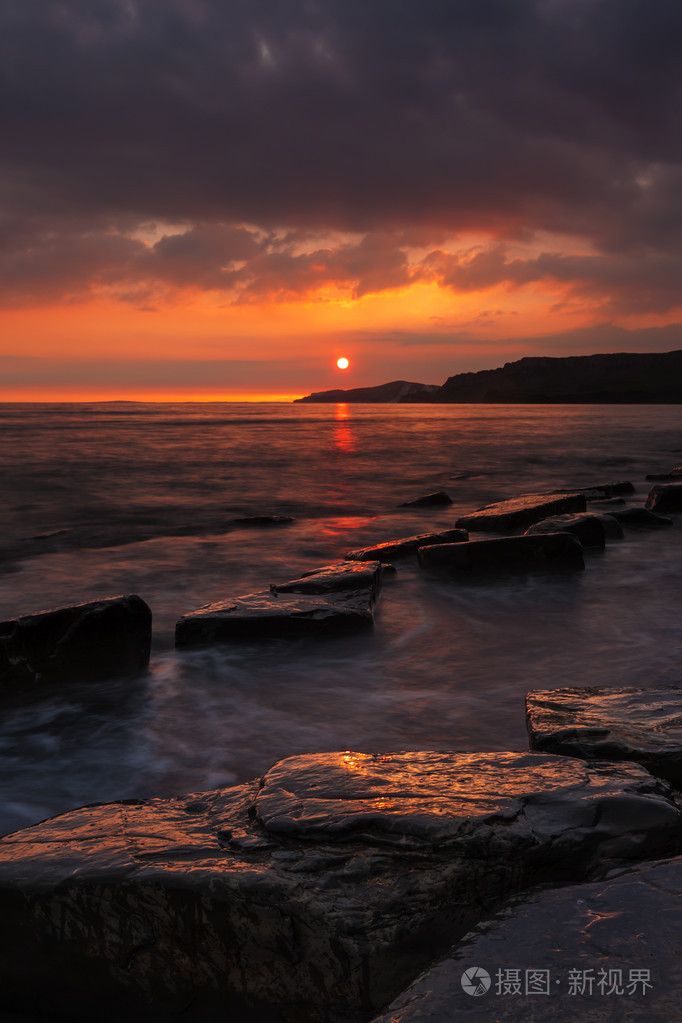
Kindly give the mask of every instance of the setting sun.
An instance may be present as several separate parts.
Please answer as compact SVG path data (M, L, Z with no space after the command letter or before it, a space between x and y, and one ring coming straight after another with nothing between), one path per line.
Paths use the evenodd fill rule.
M342 357L338 359L336 364L339 369L347 369L349 365L349 361L346 357Z

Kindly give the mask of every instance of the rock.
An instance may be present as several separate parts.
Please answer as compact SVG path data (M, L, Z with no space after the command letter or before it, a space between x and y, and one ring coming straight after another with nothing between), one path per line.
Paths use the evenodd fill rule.
M419 497L411 501L402 503L399 507L414 507L437 506L451 505L453 503L450 497L445 492L441 491Z
M582 544L573 535L563 532L534 535L527 535L469 542L465 544L431 546L419 548L418 558L421 569L451 576L460 581L481 576L520 572L573 570L584 568Z
M673 481L682 477L682 466L672 468L668 473L649 474L644 478L648 481Z
M609 688L603 687L550 689L528 692L526 699L527 724L532 749L591 760L600 759L636 761L655 774L672 781L677 787L682 787L682 688L669 686Z
M561 532L568 532L577 537L583 547L594 548L605 548L605 531L602 523L597 515L586 513L578 513L553 516L534 524L526 530L525 535L532 535Z
M551 515L578 512L584 512L587 508L584 494L573 493L571 494L532 494L496 503L485 507L472 514L459 518L454 525L471 530L494 531L527 526Z
M138 595L121 595L63 608L44 611L0 623L0 690L4 695L23 692L26 687L74 682L95 682L117 677L134 676L144 671L149 663L152 614L146 603Z
M513 897L499 914L475 928L450 955L418 978L374 1023L519 1023L528 1019L538 1023L626 1023L670 1023L679 1019L679 1002L682 989L682 910L678 894L682 886L682 859L676 858L625 869L605 880ZM466 992L461 981L466 970L481 979L481 969L486 971L482 987L487 989L477 996ZM469 972L463 981L472 992Z
M452 529L436 533L429 533L391 540L366 548L350 552L345 555L346 560L360 561L364 562L374 560L385 561L415 553L420 547L432 545L458 543L468 541L469 537L467 531L462 529Z
M377 598L385 575L396 574L392 566L382 566L380 561L357 563L349 563L344 561L317 569L306 573L300 578L285 583L271 585L270 590L280 593L292 592L299 593L325 594L348 590L367 589L371 591L373 601Z
M600 521L606 539L615 539L619 540L624 538L624 533L622 528L616 517L612 514L608 513L595 512L594 515Z
M629 481L613 481L600 484L592 484L582 487L575 487L563 488L557 492L564 493L581 493L585 495L588 501L597 500L607 500L620 495L635 493L635 486Z
M655 484L650 490L645 505L646 509L655 512L682 512L682 483L671 483L669 484Z
M276 638L294 638L302 636L332 636L371 627L373 622L374 591L370 588L338 592L332 597L311 594L285 593L279 594L276 589L231 598L210 604L182 616L175 625L175 647L222 642L234 642Z
M237 526L260 526L281 525L288 524L294 521L292 517L284 515L254 515L250 516L239 517L229 520L228 525Z
M429 963L444 953L500 901L537 880L583 881L594 870L636 857L671 854L679 840L680 806L672 790L636 764L598 764L534 753L481 754L413 752L392 754L332 753L292 757L275 765L260 782L177 798L99 804L66 814L0 839L0 1007L73 1020L131 1021L182 1019L190 1023L229 1019L231 1023L350 1023L374 1015Z
M661 515L643 508L629 508L621 511L615 510L611 513L618 522L625 525L643 528L656 528L673 525L671 518Z

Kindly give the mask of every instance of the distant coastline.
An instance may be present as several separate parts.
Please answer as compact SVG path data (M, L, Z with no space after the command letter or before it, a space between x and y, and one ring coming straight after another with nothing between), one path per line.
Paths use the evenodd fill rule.
M527 357L492 370L460 373L448 378L442 386L404 381L395 381L374 387L316 392L294 400L300 403L501 403L558 403L569 404L592 403L649 403L672 404L682 403L682 349L664 353L617 353L562 357Z

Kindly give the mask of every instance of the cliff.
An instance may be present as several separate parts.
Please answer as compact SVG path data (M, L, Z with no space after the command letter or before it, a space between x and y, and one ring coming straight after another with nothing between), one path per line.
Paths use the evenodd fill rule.
M493 370L458 374L449 378L435 395L407 396L406 401L420 400L453 403L682 403L682 350L666 353L620 353L558 358L528 357Z

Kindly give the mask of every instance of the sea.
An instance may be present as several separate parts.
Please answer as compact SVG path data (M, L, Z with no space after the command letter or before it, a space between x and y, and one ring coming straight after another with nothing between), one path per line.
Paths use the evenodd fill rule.
M465 586L421 574L414 558L396 561L397 576L382 589L374 630L350 637L174 649L174 625L179 616L211 602L264 589L343 558L348 551L389 539L450 528L459 516L492 502L524 494L628 479L637 488L624 505L642 506L650 487L645 474L667 471L682 461L682 412L679 405L324 405L269 403L124 403L0 405L0 522L0 620L122 593L138 593L154 612L150 670L138 678L77 686L68 683L5 705L0 721L0 834L85 804L117 799L175 795L237 784L263 774L276 761L296 754L337 750L384 751L429 749L471 751L527 749L524 696L528 690L567 686L617 686L680 683L682 516L670 529L630 530L602 552L586 554L586 571L553 577L518 577ZM441 489L453 499L450 506L403 508L401 503ZM287 524L234 526L231 519L263 515L291 516Z

